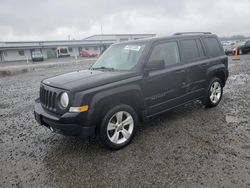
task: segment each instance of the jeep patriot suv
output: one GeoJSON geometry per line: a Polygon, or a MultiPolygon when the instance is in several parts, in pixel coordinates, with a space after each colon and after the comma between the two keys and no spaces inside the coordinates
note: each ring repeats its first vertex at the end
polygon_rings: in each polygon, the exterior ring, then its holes
{"type": "Polygon", "coordinates": [[[35,117],[39,124],[44,125],[54,132],[66,135],[78,136],[82,138],[90,137],[94,137],[103,144],[112,149],[119,149],[129,144],[135,134],[137,126],[142,122],[154,116],[195,100],[201,100],[206,107],[214,107],[218,105],[222,97],[223,91],[228,75],[228,60],[216,35],[206,32],[197,32],[195,33],[177,33],[169,37],[162,37],[138,40],[115,44],[108,48],[100,58],[87,70],[81,70],[46,79],[41,82],[40,89],[40,96],[35,102],[35,117]]]}

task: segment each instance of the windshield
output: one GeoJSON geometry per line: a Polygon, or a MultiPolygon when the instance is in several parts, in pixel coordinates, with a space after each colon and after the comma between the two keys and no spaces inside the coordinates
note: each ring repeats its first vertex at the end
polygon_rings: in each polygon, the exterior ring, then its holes
{"type": "Polygon", "coordinates": [[[60,51],[60,53],[64,53],[64,54],[68,53],[68,52],[67,48],[63,48],[59,49],[60,51]]]}
{"type": "Polygon", "coordinates": [[[42,53],[39,51],[33,51],[32,54],[32,56],[42,56],[42,53]]]}
{"type": "Polygon", "coordinates": [[[130,70],[135,67],[135,66],[138,62],[141,55],[144,49],[145,45],[146,44],[118,44],[112,46],[104,52],[104,53],[96,62],[91,68],[94,69],[103,69],[122,70],[130,70]]]}

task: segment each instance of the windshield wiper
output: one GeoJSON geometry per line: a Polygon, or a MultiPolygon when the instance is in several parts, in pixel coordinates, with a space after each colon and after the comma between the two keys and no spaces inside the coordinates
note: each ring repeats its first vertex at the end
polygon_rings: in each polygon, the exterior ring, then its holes
{"type": "Polygon", "coordinates": [[[110,67],[101,66],[101,67],[90,68],[93,70],[112,70],[110,71],[116,70],[114,68],[110,67]]]}

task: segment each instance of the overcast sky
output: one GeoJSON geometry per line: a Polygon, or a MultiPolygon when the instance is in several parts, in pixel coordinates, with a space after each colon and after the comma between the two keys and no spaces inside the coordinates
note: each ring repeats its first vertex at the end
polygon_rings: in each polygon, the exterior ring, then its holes
{"type": "Polygon", "coordinates": [[[160,36],[165,35],[169,35],[176,32],[187,31],[211,31],[221,36],[227,36],[239,34],[250,36],[250,0],[154,0],[60,0],[0,0],[0,41],[38,40],[65,40],[70,35],[71,39],[82,39],[90,35],[101,33],[101,24],[103,29],[103,34],[118,33],[154,33],[160,36]]]}

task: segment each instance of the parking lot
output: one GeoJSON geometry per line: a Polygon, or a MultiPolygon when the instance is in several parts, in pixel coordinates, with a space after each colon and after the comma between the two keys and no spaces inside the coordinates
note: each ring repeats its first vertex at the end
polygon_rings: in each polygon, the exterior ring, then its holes
{"type": "Polygon", "coordinates": [[[250,55],[243,55],[238,62],[234,62],[229,56],[229,64],[230,76],[226,85],[223,98],[218,107],[211,109],[206,109],[197,101],[157,117],[141,126],[130,146],[118,151],[111,151],[99,146],[94,140],[83,141],[78,138],[64,136],[52,133],[47,129],[37,124],[33,116],[33,108],[34,100],[39,96],[39,84],[42,79],[70,71],[88,68],[92,62],[76,63],[59,67],[43,68],[36,69],[26,73],[10,76],[0,77],[0,168],[0,187],[112,187],[218,187],[250,187],[250,74],[250,55]]]}

